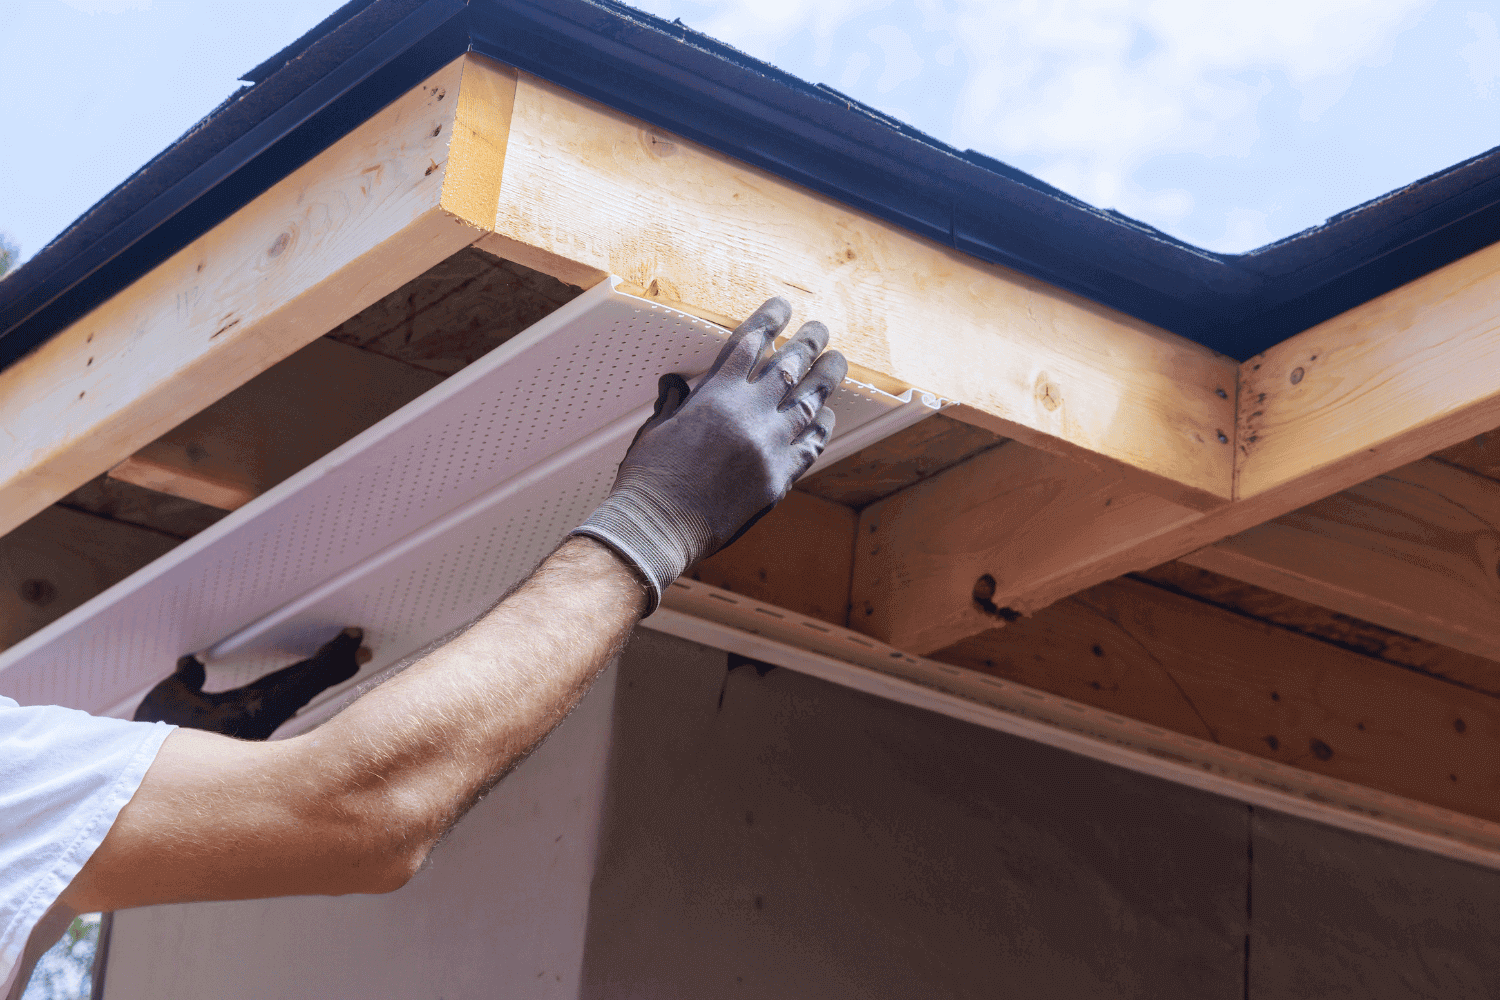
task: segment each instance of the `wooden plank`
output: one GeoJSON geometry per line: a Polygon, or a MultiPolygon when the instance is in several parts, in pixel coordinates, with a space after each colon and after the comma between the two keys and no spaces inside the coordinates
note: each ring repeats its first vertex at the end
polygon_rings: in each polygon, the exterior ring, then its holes
{"type": "Polygon", "coordinates": [[[227,514],[223,510],[119,481],[102,474],[61,498],[56,505],[144,528],[184,540],[211,526],[227,514]]]}
{"type": "MultiPolygon", "coordinates": [[[[863,535],[856,561],[853,626],[917,653],[930,642],[956,641],[987,626],[980,605],[962,608],[969,580],[949,579],[933,551],[962,548],[964,576],[984,563],[1005,568],[984,570],[1002,583],[994,605],[1027,612],[1067,589],[1047,586],[1030,596],[1033,567],[1076,590],[1183,556],[1351,488],[1445,446],[1444,458],[1485,474],[1497,470],[1488,442],[1470,439],[1500,422],[1500,248],[1497,244],[1295,337],[1241,366],[1235,501],[1203,514],[1139,493],[1128,502],[1136,523],[1118,521],[1114,513],[1095,524],[1085,505],[1061,495],[1036,500],[1046,508],[1012,512],[1001,503],[978,505],[986,490],[999,496],[1015,488],[979,461],[941,481],[959,485],[951,503],[927,491],[885,501],[892,511],[910,502],[915,509],[899,532],[878,539],[863,535]],[[1020,540],[1008,526],[1015,517],[1023,517],[1034,535],[1047,532],[1100,541],[1093,547],[1070,546],[1071,538],[1020,540]],[[921,641],[899,619],[930,632],[921,641]],[[1038,564],[1033,554],[1040,547],[1055,556],[1038,564]]],[[[1405,632],[1419,628],[1393,603],[1385,614],[1362,608],[1351,612],[1405,632]]],[[[1075,471],[1057,478],[1077,477],[1079,491],[1124,492],[1132,484],[1095,481],[1075,471]]],[[[1491,655],[1490,640],[1436,631],[1421,631],[1491,655]]],[[[1466,580],[1479,583],[1477,556],[1464,556],[1466,580]]],[[[1465,612],[1472,624],[1482,614],[1471,593],[1465,612]]],[[[1433,573],[1452,555],[1423,555],[1433,573]]],[[[1490,587],[1495,567],[1489,567],[1480,590],[1490,587]]]]}
{"type": "Polygon", "coordinates": [[[856,516],[850,508],[814,496],[794,491],[730,547],[696,565],[689,575],[693,579],[838,625],[846,624],[856,516]]]}
{"type": "Polygon", "coordinates": [[[1492,696],[1500,697],[1500,662],[1466,653],[1387,628],[1178,560],[1130,575],[1147,582],[1341,647],[1492,696]]]}
{"type": "Polygon", "coordinates": [[[1124,475],[1109,476],[1012,441],[991,449],[865,508],[861,514],[852,585],[850,627],[919,656],[1040,609],[1060,598],[1099,582],[1099,576],[1141,567],[1117,564],[1153,540],[1166,535],[1167,543],[1195,513],[1142,492],[1124,475]]]}
{"type": "Polygon", "coordinates": [[[934,655],[940,661],[984,672],[1249,754],[1489,820],[1500,818],[1500,700],[1136,581],[1104,583],[1008,628],[980,634],[934,655]]]}
{"type": "Polygon", "coordinates": [[[980,262],[521,73],[494,236],[482,244],[510,259],[579,285],[611,272],[661,300],[727,317],[745,316],[770,293],[789,296],[799,315],[818,316],[835,332],[835,343],[857,365],[970,405],[966,417],[997,433],[1101,465],[1122,467],[1163,495],[1207,509],[1228,499],[1237,368],[1232,362],[1193,343],[997,266],[980,262]]]}
{"type": "Polygon", "coordinates": [[[325,338],[315,340],[176,427],[109,471],[112,478],[227,510],[237,509],[440,382],[441,376],[325,338]]]}
{"type": "MultiPolygon", "coordinates": [[[[870,520],[857,550],[851,627],[913,652],[929,651],[1001,624],[971,597],[973,584],[985,573],[997,579],[993,606],[1028,614],[1057,599],[1120,575],[1187,558],[1274,589],[1278,587],[1397,631],[1426,637],[1484,656],[1495,656],[1488,616],[1497,577],[1490,524],[1493,515],[1451,510],[1426,486],[1402,485],[1416,507],[1406,516],[1388,514],[1370,495],[1373,486],[1315,477],[1201,514],[1058,460],[1013,451],[1009,456],[981,455],[865,511],[870,520]],[[1402,559],[1414,559],[1433,584],[1426,611],[1414,614],[1396,582],[1409,570],[1390,566],[1376,585],[1386,594],[1382,609],[1351,601],[1353,589],[1340,598],[1307,582],[1326,571],[1313,566],[1312,551],[1299,553],[1306,570],[1304,582],[1274,581],[1268,569],[1230,568],[1227,553],[1190,554],[1283,516],[1306,504],[1314,504],[1317,518],[1360,517],[1395,530],[1421,530],[1421,538],[1381,540],[1377,530],[1360,538],[1402,559]],[[1340,483],[1353,493],[1321,503],[1321,490],[1340,483]]],[[[1493,490],[1484,483],[1432,469],[1431,479],[1469,485],[1453,495],[1459,503],[1486,505],[1493,490]]],[[[1485,458],[1475,445],[1459,446],[1480,469],[1485,458]]],[[[1365,588],[1367,582],[1345,572],[1352,588],[1365,588]]]]}
{"type": "Polygon", "coordinates": [[[938,413],[867,447],[798,482],[796,490],[859,509],[959,463],[982,451],[1003,443],[1004,439],[988,431],[938,413]]]}
{"type": "Polygon", "coordinates": [[[1435,460],[1424,460],[1403,467],[1183,557],[1183,561],[1395,630],[1494,660],[1500,660],[1500,484],[1435,460]]]}
{"type": "Polygon", "coordinates": [[[10,529],[412,277],[477,239],[497,198],[507,121],[503,96],[513,88],[513,77],[478,57],[465,56],[446,66],[220,224],[0,374],[0,423],[7,443],[0,450],[0,534],[10,529]]]}
{"type": "Polygon", "coordinates": [[[574,298],[582,291],[541,273],[469,247],[440,262],[328,332],[329,338],[441,375],[453,374],[574,298]]]}
{"type": "Polygon", "coordinates": [[[1328,495],[1500,425],[1500,243],[1480,250],[1293,337],[1242,364],[1236,471],[1236,498],[1250,498],[1275,491],[1298,492],[1296,507],[1328,495]]]}
{"type": "Polygon", "coordinates": [[[1500,481],[1500,431],[1493,429],[1433,453],[1431,457],[1493,480],[1500,481]]]}
{"type": "Polygon", "coordinates": [[[0,649],[10,647],[174,547],[179,540],[168,535],[57,506],[47,508],[0,539],[0,649]]]}

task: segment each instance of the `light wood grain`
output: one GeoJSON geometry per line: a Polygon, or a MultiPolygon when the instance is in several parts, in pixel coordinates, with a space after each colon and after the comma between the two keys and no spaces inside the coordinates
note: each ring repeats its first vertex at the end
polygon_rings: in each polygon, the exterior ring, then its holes
{"type": "Polygon", "coordinates": [[[1422,674],[1436,677],[1481,693],[1500,697],[1500,662],[1470,654],[1339,612],[1179,561],[1172,561],[1130,576],[1237,612],[1422,674]]]}
{"type": "Polygon", "coordinates": [[[1389,628],[1500,661],[1500,484],[1431,459],[1407,465],[1183,557],[1183,561],[1389,628]]]}
{"type": "Polygon", "coordinates": [[[856,516],[850,508],[795,490],[733,545],[696,565],[689,574],[693,579],[838,625],[846,622],[856,516]]]}
{"type": "Polygon", "coordinates": [[[744,317],[769,294],[788,296],[800,318],[822,318],[834,332],[834,343],[858,365],[970,405],[997,433],[1130,470],[1158,491],[1208,508],[1229,498],[1236,365],[1188,341],[996,266],[974,260],[521,73],[518,83],[493,246],[505,257],[543,270],[564,261],[570,270],[550,272],[572,283],[609,272],[664,301],[682,302],[723,317],[744,317]]]}
{"type": "Polygon", "coordinates": [[[935,659],[985,672],[1243,752],[1486,819],[1500,819],[1500,699],[1478,693],[1139,582],[1126,580],[1107,583],[1061,602],[1029,620],[975,637],[934,655],[935,659]]]}
{"type": "Polygon", "coordinates": [[[8,648],[176,546],[180,540],[167,535],[116,521],[55,506],[46,509],[0,539],[0,649],[8,648]]]}
{"type": "MultiPolygon", "coordinates": [[[[0,449],[0,534],[14,526],[409,279],[477,238],[481,231],[444,206],[450,193],[456,208],[471,213],[485,183],[499,184],[494,166],[466,164],[462,158],[505,148],[501,114],[459,114],[461,86],[477,86],[493,68],[464,56],[429,78],[214,228],[0,374],[0,423],[6,445],[0,449]],[[461,163],[450,163],[450,138],[456,133],[468,137],[456,147],[461,163]],[[450,166],[463,182],[452,193],[444,189],[450,166]]],[[[503,93],[507,77],[486,80],[485,94],[503,93]]]]}
{"type": "Polygon", "coordinates": [[[1136,567],[1129,562],[1153,542],[1168,549],[1181,528],[1199,515],[1140,490],[1127,476],[1106,474],[1009,441],[863,509],[861,515],[852,586],[850,627],[914,654],[924,654],[1035,611],[1067,595],[1136,567]],[[974,599],[977,581],[988,575],[994,588],[987,605],[974,599]]]}
{"type": "Polygon", "coordinates": [[[112,478],[227,510],[239,508],[442,381],[439,375],[321,337],[204,409],[109,471],[112,478]]]}
{"type": "Polygon", "coordinates": [[[1447,448],[1434,452],[1431,457],[1493,480],[1500,481],[1500,430],[1493,429],[1466,439],[1447,448]]]}
{"type": "Polygon", "coordinates": [[[1248,499],[1276,490],[1300,488],[1302,505],[1500,425],[1500,243],[1481,250],[1294,336],[1242,365],[1235,496],[1248,499]]]}
{"type": "Polygon", "coordinates": [[[471,246],[437,264],[327,333],[329,338],[441,375],[452,374],[500,345],[575,297],[581,291],[539,272],[497,258],[471,246]]]}
{"type": "Polygon", "coordinates": [[[1004,441],[990,432],[939,413],[926,418],[911,426],[869,446],[798,482],[795,489],[858,509],[932,476],[1004,441]]]}

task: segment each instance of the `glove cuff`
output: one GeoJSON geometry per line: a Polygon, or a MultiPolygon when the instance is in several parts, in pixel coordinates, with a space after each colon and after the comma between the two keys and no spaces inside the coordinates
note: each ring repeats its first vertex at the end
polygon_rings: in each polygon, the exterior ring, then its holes
{"type": "Polygon", "coordinates": [[[571,534],[591,537],[607,545],[637,568],[648,584],[648,615],[655,611],[670,584],[705,553],[709,543],[708,527],[703,521],[665,502],[627,471],[622,474],[608,498],[571,534]]]}

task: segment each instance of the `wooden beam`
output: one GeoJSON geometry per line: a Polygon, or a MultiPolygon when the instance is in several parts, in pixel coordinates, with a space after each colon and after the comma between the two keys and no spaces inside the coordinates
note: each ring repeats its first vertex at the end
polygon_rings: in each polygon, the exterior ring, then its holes
{"type": "Polygon", "coordinates": [[[691,579],[842,626],[847,617],[856,515],[850,508],[795,490],[731,546],[698,564],[690,573],[691,579]]]}
{"type": "Polygon", "coordinates": [[[8,648],[173,548],[180,540],[165,534],[60,507],[48,507],[0,539],[0,649],[8,648]]]}
{"type": "Polygon", "coordinates": [[[1239,614],[1241,614],[1384,661],[1398,667],[1440,679],[1477,692],[1500,697],[1500,662],[1457,650],[1409,634],[1398,632],[1280,593],[1175,560],[1130,576],[1239,614]]]}
{"type": "MultiPolygon", "coordinates": [[[[1339,493],[1444,446],[1484,463],[1486,447],[1465,438],[1500,424],[1500,259],[1499,243],[1351,310],[1245,363],[1240,370],[1236,499],[1207,513],[1184,508],[1096,470],[1037,472],[1044,479],[1071,482],[1074,495],[1037,489],[1018,505],[1006,505],[1019,489],[1004,461],[981,457],[918,490],[885,500],[885,509],[896,515],[863,532],[856,558],[853,626],[895,645],[919,652],[993,626],[972,596],[970,575],[981,568],[998,582],[993,606],[1027,613],[1068,592],[1175,559],[1339,493]],[[1089,508],[1082,495],[1109,496],[1110,509],[1089,508]],[[963,551],[952,574],[936,553],[963,551]],[[951,499],[936,495],[941,484],[955,487],[951,499]],[[1023,538],[1013,529],[1016,523],[1028,525],[1023,538]]],[[[1470,634],[1463,649],[1491,648],[1470,634]]],[[[1364,608],[1375,620],[1400,621],[1364,608]]]]}
{"type": "Polygon", "coordinates": [[[1292,493],[1291,508],[1299,507],[1500,425],[1500,244],[1492,245],[1350,310],[1273,347],[1242,365],[1236,467],[1236,498],[1246,500],[1277,492],[1292,493]]]}
{"type": "Polygon", "coordinates": [[[474,241],[491,222],[500,186],[514,77],[508,70],[469,54],[446,66],[210,231],[0,374],[0,424],[6,445],[0,449],[0,535],[430,266],[474,241]]]}
{"type": "Polygon", "coordinates": [[[1500,819],[1500,700],[1140,582],[1111,581],[1067,599],[1022,623],[978,635],[935,655],[935,659],[1004,678],[1245,753],[1488,820],[1500,819]]]}
{"type": "Polygon", "coordinates": [[[852,583],[850,627],[919,656],[1039,610],[1061,598],[1131,569],[1140,548],[1154,541],[1167,545],[1198,514],[1143,492],[1123,474],[1111,476],[1012,441],[982,453],[865,508],[861,513],[852,583]]]}
{"type": "Polygon", "coordinates": [[[1492,429],[1434,453],[1431,457],[1493,480],[1500,481],[1500,430],[1492,429]]]}
{"type": "Polygon", "coordinates": [[[440,382],[441,376],[325,338],[315,340],[163,435],[110,470],[109,477],[226,510],[237,509],[440,382]]]}
{"type": "Polygon", "coordinates": [[[495,233],[481,244],[510,259],[580,285],[612,272],[659,300],[726,317],[745,316],[768,294],[787,295],[801,315],[823,319],[835,333],[835,343],[858,366],[968,404],[959,416],[999,433],[1129,477],[1172,499],[1206,510],[1230,498],[1236,365],[1198,345],[1013,272],[968,257],[537,79],[520,73],[495,233]]]}
{"type": "Polygon", "coordinates": [[[980,452],[1004,443],[1005,439],[983,429],[936,413],[885,439],[868,446],[797,483],[795,489],[856,509],[860,509],[968,459],[980,452]]]}
{"type": "Polygon", "coordinates": [[[226,511],[112,479],[102,474],[66,495],[56,505],[141,527],[182,540],[192,537],[226,516],[226,511]]]}
{"type": "Polygon", "coordinates": [[[564,284],[551,277],[470,247],[438,263],[327,333],[328,338],[443,376],[453,374],[576,297],[582,289],[564,284]]]}
{"type": "Polygon", "coordinates": [[[1500,660],[1500,483],[1429,458],[1400,468],[1183,557],[1184,562],[1389,628],[1494,660],[1500,660]]]}

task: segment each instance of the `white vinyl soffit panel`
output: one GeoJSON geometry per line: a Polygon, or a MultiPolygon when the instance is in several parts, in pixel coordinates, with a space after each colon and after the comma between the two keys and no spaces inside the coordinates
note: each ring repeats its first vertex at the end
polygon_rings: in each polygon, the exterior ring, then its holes
{"type": "MultiPolygon", "coordinates": [[[[729,334],[707,321],[618,292],[612,279],[590,290],[296,475],[0,656],[0,692],[24,704],[62,704],[99,714],[130,715],[144,692],[171,672],[179,655],[207,650],[208,690],[232,688],[308,655],[346,625],[362,626],[374,657],[351,685],[370,677],[474,617],[520,579],[606,496],[621,456],[653,405],[661,372],[703,373],[729,334]]],[[[932,414],[942,402],[913,390],[899,397],[847,379],[828,402],[838,415],[835,435],[819,467],[932,414]]]]}

